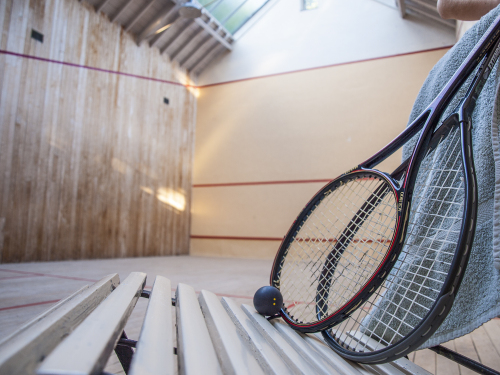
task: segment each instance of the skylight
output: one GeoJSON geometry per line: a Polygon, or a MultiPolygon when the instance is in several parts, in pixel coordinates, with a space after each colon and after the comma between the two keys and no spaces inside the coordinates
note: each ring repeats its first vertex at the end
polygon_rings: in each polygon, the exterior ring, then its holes
{"type": "Polygon", "coordinates": [[[303,0],[303,10],[312,10],[318,8],[319,4],[319,1],[317,0],[303,0]]]}
{"type": "Polygon", "coordinates": [[[261,9],[263,5],[270,0],[199,0],[199,3],[205,7],[232,35],[251,18],[255,13],[261,9]]]}

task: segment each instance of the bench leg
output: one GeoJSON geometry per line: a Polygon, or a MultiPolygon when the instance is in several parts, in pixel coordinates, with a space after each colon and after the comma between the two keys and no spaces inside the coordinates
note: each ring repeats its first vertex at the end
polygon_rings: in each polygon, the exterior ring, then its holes
{"type": "Polygon", "coordinates": [[[440,345],[435,346],[427,348],[451,360],[472,370],[481,374],[494,375],[500,375],[500,372],[499,372],[488,367],[467,357],[460,354],[444,347],[440,345]]]}
{"type": "MultiPolygon", "coordinates": [[[[128,374],[132,359],[134,352],[132,348],[133,347],[127,346],[117,345],[115,348],[115,352],[122,366],[125,373],[126,374],[128,374]]],[[[123,331],[120,339],[128,339],[127,335],[126,335],[125,331],[123,331]]]]}

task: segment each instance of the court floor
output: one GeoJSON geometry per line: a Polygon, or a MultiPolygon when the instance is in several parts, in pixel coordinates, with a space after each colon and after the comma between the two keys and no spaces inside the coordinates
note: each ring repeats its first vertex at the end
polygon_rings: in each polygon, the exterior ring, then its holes
{"type": "MultiPolygon", "coordinates": [[[[194,287],[197,292],[203,289],[209,290],[221,296],[228,296],[240,303],[251,304],[254,292],[260,287],[268,284],[269,273],[273,260],[262,260],[194,257],[190,256],[177,257],[157,257],[34,263],[12,264],[0,264],[0,337],[4,337],[15,330],[27,321],[41,313],[59,300],[69,295],[83,286],[98,280],[107,274],[118,273],[122,281],[130,272],[137,271],[146,272],[148,276],[146,286],[152,286],[155,275],[161,275],[171,279],[173,289],[179,283],[185,283],[194,287]]],[[[443,344],[447,347],[500,371],[500,319],[496,318],[490,321],[470,334],[443,344]]],[[[433,374],[473,374],[475,373],[429,350],[422,350],[410,354],[410,359],[433,374]]],[[[125,329],[130,338],[137,339],[148,301],[140,298],[125,329]]],[[[113,354],[105,371],[117,373],[122,373],[117,359],[113,354]]]]}

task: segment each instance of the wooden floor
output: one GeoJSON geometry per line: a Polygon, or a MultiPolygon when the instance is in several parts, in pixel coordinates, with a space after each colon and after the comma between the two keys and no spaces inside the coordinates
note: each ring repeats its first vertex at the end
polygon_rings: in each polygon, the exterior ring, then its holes
{"type": "MultiPolygon", "coordinates": [[[[238,302],[250,304],[254,293],[260,286],[267,285],[272,261],[260,260],[213,258],[179,256],[175,257],[138,258],[14,264],[0,264],[0,338],[12,332],[24,323],[47,309],[53,304],[85,285],[95,281],[108,274],[118,272],[122,281],[131,271],[140,271],[148,273],[147,286],[152,287],[155,275],[163,275],[171,280],[173,289],[181,282],[193,286],[196,291],[207,289],[221,296],[229,296],[238,302]]],[[[470,334],[443,345],[480,362],[500,372],[500,319],[493,319],[470,334]]],[[[456,374],[466,375],[475,373],[429,350],[422,350],[411,354],[409,359],[435,375],[456,374]]],[[[128,337],[137,340],[148,301],[140,298],[125,329],[128,337]]],[[[106,371],[119,374],[123,373],[115,355],[109,361],[106,371]]]]}

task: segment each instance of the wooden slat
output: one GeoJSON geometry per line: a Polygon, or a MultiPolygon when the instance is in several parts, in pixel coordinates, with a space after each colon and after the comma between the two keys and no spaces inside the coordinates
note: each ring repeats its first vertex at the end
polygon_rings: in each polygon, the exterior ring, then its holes
{"type": "Polygon", "coordinates": [[[291,371],[284,362],[275,350],[259,332],[254,326],[248,317],[236,303],[230,298],[222,297],[222,304],[235,325],[239,332],[240,336],[244,337],[249,346],[252,350],[257,360],[266,373],[276,375],[289,374],[291,371]]]}
{"type": "Polygon", "coordinates": [[[268,341],[279,354],[288,366],[295,372],[303,374],[311,374],[316,372],[316,368],[307,360],[302,357],[278,332],[262,315],[258,314],[254,308],[247,305],[242,305],[242,308],[254,325],[259,331],[268,341]]]}
{"type": "Polygon", "coordinates": [[[370,374],[387,375],[403,375],[407,373],[401,371],[395,367],[390,363],[379,364],[375,365],[369,364],[364,364],[360,363],[359,365],[370,374]]]}
{"type": "MultiPolygon", "coordinates": [[[[454,375],[460,373],[459,366],[457,363],[441,355],[436,355],[436,375],[454,375]]],[[[440,344],[443,346],[453,351],[456,351],[456,349],[453,341],[449,341],[451,342],[440,344]]]]}
{"type": "MultiPolygon", "coordinates": [[[[467,335],[460,337],[453,340],[458,353],[470,358],[475,361],[479,362],[479,358],[475,349],[470,335],[467,335]]],[[[477,373],[472,370],[460,365],[460,375],[474,375],[477,373]]],[[[416,361],[417,365],[419,363],[416,361]]]]}
{"type": "Polygon", "coordinates": [[[500,318],[496,318],[491,320],[485,324],[485,327],[487,327],[486,331],[489,337],[495,348],[499,354],[500,356],[500,318]]]}
{"type": "Polygon", "coordinates": [[[328,375],[335,371],[335,369],[329,363],[324,361],[322,357],[317,355],[313,349],[306,343],[300,335],[289,326],[275,320],[272,324],[285,340],[312,365],[315,369],[315,373],[328,375]]]}
{"type": "Polygon", "coordinates": [[[431,375],[432,373],[419,366],[418,366],[413,362],[406,358],[401,358],[391,362],[390,364],[400,370],[404,373],[406,374],[427,375],[431,375]]]}
{"type": "Polygon", "coordinates": [[[488,335],[484,324],[478,328],[471,333],[470,334],[481,363],[491,368],[496,369],[500,369],[500,356],[495,347],[493,343],[488,335]]]}
{"type": "Polygon", "coordinates": [[[126,322],[142,291],[146,280],[146,273],[132,272],[122,284],[101,303],[73,333],[69,336],[51,353],[38,370],[36,374],[43,375],[70,374],[98,374],[102,371],[122,332],[126,322]]]}
{"type": "Polygon", "coordinates": [[[137,349],[134,355],[129,374],[132,375],[166,375],[175,374],[173,347],[171,301],[171,284],[169,279],[161,276],[157,276],[154,283],[140,336],[137,345],[137,349]]]}
{"type": "Polygon", "coordinates": [[[421,367],[432,374],[435,374],[436,364],[436,353],[432,351],[425,349],[421,350],[419,350],[415,352],[415,364],[421,367]]]}
{"type": "Polygon", "coordinates": [[[196,98],[185,87],[161,81],[179,82],[179,77],[185,77],[185,71],[153,49],[137,46],[132,38],[103,14],[96,14],[86,2],[73,0],[32,1],[28,0],[0,0],[0,36],[3,50],[58,62],[41,61],[22,56],[0,54],[0,213],[0,261],[4,263],[74,259],[188,254],[196,98]],[[43,44],[30,38],[31,27],[44,34],[43,44]],[[61,65],[58,61],[81,66],[61,65]],[[163,103],[164,96],[170,100],[168,105],[163,103]],[[82,66],[100,69],[96,71],[82,66]]]}
{"type": "Polygon", "coordinates": [[[206,290],[202,290],[199,296],[200,305],[211,337],[224,374],[246,374],[250,375],[255,374],[265,374],[255,359],[252,353],[244,343],[242,338],[238,334],[235,326],[226,312],[224,308],[215,294],[206,290]]]}
{"type": "Polygon", "coordinates": [[[326,360],[335,368],[337,372],[343,375],[359,375],[364,371],[358,364],[348,361],[341,357],[326,345],[323,340],[319,337],[313,337],[316,335],[304,335],[304,340],[312,347],[326,360]]]}
{"type": "Polygon", "coordinates": [[[116,273],[105,277],[91,286],[86,286],[67,298],[61,301],[44,313],[34,319],[4,339],[0,344],[0,374],[33,374],[41,359],[47,356],[61,340],[65,337],[89,315],[97,306],[103,300],[119,285],[119,278],[116,273]]]}
{"type": "MultiPolygon", "coordinates": [[[[391,362],[387,365],[373,365],[372,367],[381,372],[388,373],[392,373],[392,367],[396,368],[397,370],[409,375],[430,375],[434,373],[434,371],[430,372],[412,362],[405,358],[400,358],[396,360],[391,362]]],[[[380,343],[358,331],[354,332],[348,332],[349,336],[365,344],[370,350],[374,350],[380,347],[380,343]]]]}
{"type": "Polygon", "coordinates": [[[212,342],[193,288],[190,286],[180,283],[177,288],[176,295],[177,340],[178,344],[177,348],[179,368],[180,374],[194,375],[203,374],[209,375],[222,373],[212,342]]]}
{"type": "Polygon", "coordinates": [[[361,364],[364,368],[372,371],[372,373],[382,375],[401,375],[406,374],[393,366],[389,363],[385,363],[385,364],[372,365],[366,364],[361,364]]]}

